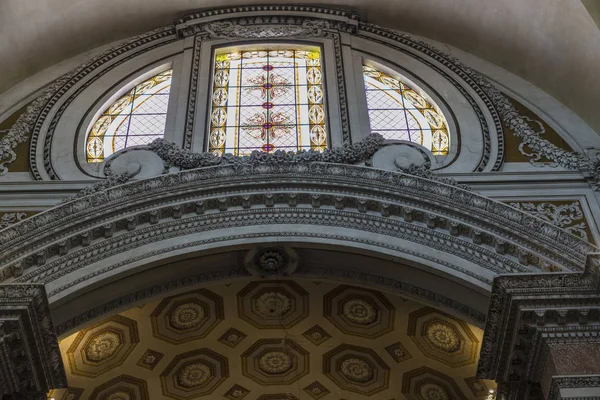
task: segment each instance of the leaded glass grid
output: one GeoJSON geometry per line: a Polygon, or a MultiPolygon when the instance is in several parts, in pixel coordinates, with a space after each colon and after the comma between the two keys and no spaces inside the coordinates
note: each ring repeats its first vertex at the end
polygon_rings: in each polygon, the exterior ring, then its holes
{"type": "Polygon", "coordinates": [[[327,147],[327,138],[321,56],[319,51],[295,50],[285,49],[283,50],[260,50],[224,53],[215,55],[209,142],[209,150],[218,155],[228,152],[237,155],[247,155],[256,150],[268,152],[279,150],[294,151],[311,149],[321,151],[327,147]]]}
{"type": "Polygon", "coordinates": [[[172,75],[172,70],[170,69],[156,75],[149,79],[137,85],[109,106],[92,125],[86,144],[87,159],[88,163],[101,162],[115,152],[131,146],[145,145],[164,135],[172,75]]]}
{"type": "Polygon", "coordinates": [[[434,155],[448,155],[449,143],[449,138],[446,120],[436,105],[428,101],[416,91],[404,83],[372,67],[364,65],[363,72],[371,131],[383,135],[386,139],[405,140],[420,144],[431,150],[434,155]]]}

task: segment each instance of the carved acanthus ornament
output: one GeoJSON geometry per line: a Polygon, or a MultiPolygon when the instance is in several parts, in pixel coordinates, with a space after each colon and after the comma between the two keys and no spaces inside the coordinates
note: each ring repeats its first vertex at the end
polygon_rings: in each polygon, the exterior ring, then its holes
{"type": "Polygon", "coordinates": [[[1,214],[0,221],[0,229],[3,229],[11,225],[19,222],[28,217],[28,214],[24,212],[9,212],[7,213],[0,213],[1,214]]]}
{"type": "Polygon", "coordinates": [[[204,26],[204,30],[209,33],[210,38],[254,38],[261,39],[287,37],[317,37],[322,35],[322,30],[331,28],[329,22],[325,20],[312,20],[308,19],[304,21],[299,25],[291,25],[287,24],[287,18],[283,17],[276,17],[274,18],[265,18],[265,24],[251,26],[227,21],[209,23],[204,26]]]}
{"type": "Polygon", "coordinates": [[[528,212],[553,224],[587,241],[589,240],[587,231],[588,231],[587,221],[581,207],[581,204],[577,201],[565,204],[554,204],[550,202],[535,203],[531,202],[510,202],[508,204],[518,209],[528,212]]]}
{"type": "Polygon", "coordinates": [[[279,150],[269,153],[255,150],[250,156],[237,156],[227,153],[222,156],[216,156],[212,152],[196,153],[181,149],[176,145],[163,139],[157,139],[148,146],[150,150],[156,153],[169,167],[178,167],[184,169],[190,169],[220,165],[236,165],[270,163],[289,163],[316,162],[353,164],[367,160],[375,154],[383,145],[384,139],[381,135],[374,133],[359,142],[354,144],[347,143],[338,148],[326,149],[322,152],[310,150],[301,150],[296,152],[279,150]]]}

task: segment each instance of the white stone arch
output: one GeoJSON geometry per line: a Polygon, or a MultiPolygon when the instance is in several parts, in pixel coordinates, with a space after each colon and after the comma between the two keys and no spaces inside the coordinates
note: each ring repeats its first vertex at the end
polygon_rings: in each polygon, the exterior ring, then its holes
{"type": "MultiPolygon", "coordinates": [[[[54,308],[70,303],[59,323],[76,325],[135,299],[135,291],[122,291],[117,299],[109,298],[112,290],[101,290],[109,297],[84,297],[94,287],[118,284],[124,279],[143,291],[177,277],[178,270],[167,266],[179,259],[225,253],[229,251],[279,243],[305,252],[309,249],[322,248],[342,254],[357,254],[381,265],[377,269],[367,262],[334,266],[336,256],[322,266],[313,261],[295,271],[309,276],[372,282],[374,286],[388,282],[397,288],[411,284],[415,287],[413,295],[471,320],[481,322],[494,275],[558,271],[577,272],[583,271],[586,255],[595,247],[550,224],[506,205],[461,188],[411,175],[359,166],[318,162],[276,163],[242,162],[195,169],[126,183],[81,197],[39,214],[0,232],[0,270],[5,283],[44,283],[54,308]],[[83,311],[78,305],[89,304],[91,308],[83,311]],[[149,274],[147,268],[164,266],[149,274]]],[[[204,273],[208,280],[229,279],[227,264],[215,269],[192,271],[204,273]]]]}

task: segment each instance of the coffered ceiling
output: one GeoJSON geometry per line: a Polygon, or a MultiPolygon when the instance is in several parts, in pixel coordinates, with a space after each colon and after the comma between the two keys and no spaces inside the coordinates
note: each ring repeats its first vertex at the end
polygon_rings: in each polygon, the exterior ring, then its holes
{"type": "MultiPolygon", "coordinates": [[[[331,0],[327,1],[305,0],[302,4],[326,5],[356,10],[365,21],[409,32],[450,44],[500,66],[526,79],[555,97],[578,114],[600,133],[600,114],[596,111],[600,97],[600,80],[596,78],[600,67],[600,31],[581,0],[498,0],[492,1],[470,0],[370,0],[331,0]]],[[[0,6],[0,93],[40,71],[73,56],[121,39],[172,23],[176,18],[203,8],[265,3],[274,3],[268,0],[223,1],[209,0],[129,0],[125,2],[116,0],[50,0],[40,1],[2,0],[0,6]]],[[[593,0],[586,3],[594,14],[593,0]]],[[[293,3],[288,0],[275,3],[293,3]]]]}
{"type": "Polygon", "coordinates": [[[450,400],[485,399],[493,383],[474,378],[482,330],[444,313],[409,300],[364,288],[317,281],[262,280],[203,288],[156,300],[93,324],[62,340],[60,346],[68,376],[69,388],[50,393],[57,400],[126,400],[167,399],[186,400],[206,397],[233,400],[314,400],[367,399],[450,400]]]}

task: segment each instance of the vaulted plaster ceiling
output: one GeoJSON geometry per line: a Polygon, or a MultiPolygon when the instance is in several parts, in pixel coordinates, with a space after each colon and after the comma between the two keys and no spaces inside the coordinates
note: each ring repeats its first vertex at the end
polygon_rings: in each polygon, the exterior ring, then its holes
{"type": "Polygon", "coordinates": [[[50,396],[58,400],[134,400],[215,398],[233,400],[331,400],[349,399],[408,400],[485,400],[494,383],[474,378],[482,333],[480,329],[452,316],[410,300],[365,288],[311,280],[261,280],[205,287],[151,301],[95,323],[61,340],[60,346],[67,372],[69,388],[55,391],[50,396]]]}
{"type": "MultiPolygon", "coordinates": [[[[555,97],[578,114],[600,133],[600,115],[597,111],[597,105],[600,100],[600,31],[581,0],[496,0],[492,1],[470,0],[329,0],[324,3],[319,0],[304,0],[302,4],[327,5],[355,10],[368,22],[394,28],[450,44],[500,66],[522,77],[555,97]]],[[[38,72],[68,58],[102,45],[172,23],[176,18],[202,8],[273,2],[268,0],[251,0],[226,2],[214,0],[78,0],[52,0],[40,1],[2,0],[0,6],[0,93],[38,72]]]]}

